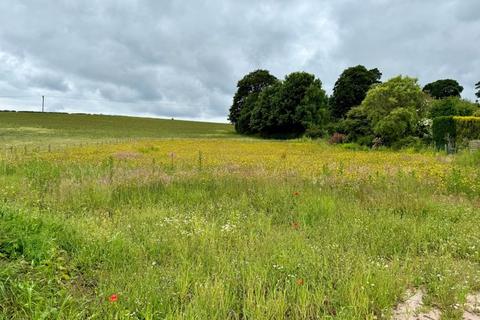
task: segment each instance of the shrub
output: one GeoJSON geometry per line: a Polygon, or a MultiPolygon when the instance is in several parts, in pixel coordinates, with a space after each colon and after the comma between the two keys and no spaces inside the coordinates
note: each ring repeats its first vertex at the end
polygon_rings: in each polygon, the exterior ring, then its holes
{"type": "Polygon", "coordinates": [[[373,135],[368,135],[360,137],[355,141],[359,144],[364,146],[368,146],[370,147],[374,144],[375,136],[373,135]]]}
{"type": "Polygon", "coordinates": [[[305,136],[309,138],[315,139],[324,137],[327,133],[326,130],[319,126],[313,126],[309,128],[308,128],[305,133],[305,136]]]}
{"type": "Polygon", "coordinates": [[[409,109],[405,108],[397,108],[392,111],[385,117],[379,121],[377,123],[374,128],[374,133],[379,137],[381,137],[383,142],[387,145],[391,145],[397,141],[401,140],[404,137],[411,135],[415,132],[418,121],[415,112],[409,109]]]}
{"type": "Polygon", "coordinates": [[[414,149],[416,151],[420,151],[424,146],[424,144],[421,138],[413,136],[408,136],[406,137],[401,139],[392,144],[392,149],[397,150],[408,148],[414,149]]]}
{"type": "Polygon", "coordinates": [[[364,108],[360,107],[354,107],[347,113],[347,117],[345,120],[341,121],[337,130],[348,135],[348,141],[357,141],[358,143],[366,145],[371,145],[371,141],[373,140],[373,131],[371,123],[366,112],[364,108]],[[366,136],[369,143],[360,143],[361,138],[364,142],[366,136]]]}

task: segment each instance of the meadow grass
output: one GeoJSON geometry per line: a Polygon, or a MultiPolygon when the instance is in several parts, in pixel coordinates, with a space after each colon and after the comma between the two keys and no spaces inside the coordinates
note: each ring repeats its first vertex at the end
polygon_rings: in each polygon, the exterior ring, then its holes
{"type": "Polygon", "coordinates": [[[480,197],[479,155],[466,153],[455,157],[429,152],[356,151],[315,141],[301,140],[285,142],[252,140],[208,139],[149,140],[71,148],[56,152],[21,155],[7,154],[0,164],[0,319],[389,319],[395,306],[409,288],[425,288],[425,302],[442,310],[444,319],[460,319],[467,294],[480,291],[480,197]],[[109,302],[114,293],[118,300],[109,302]]]}

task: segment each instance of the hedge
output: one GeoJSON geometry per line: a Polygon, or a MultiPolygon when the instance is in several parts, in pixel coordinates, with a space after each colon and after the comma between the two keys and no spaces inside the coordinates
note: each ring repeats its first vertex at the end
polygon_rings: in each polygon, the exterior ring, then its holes
{"type": "Polygon", "coordinates": [[[433,119],[432,127],[433,137],[435,144],[438,149],[444,149],[447,142],[448,138],[455,139],[456,135],[455,122],[452,116],[445,116],[439,117],[433,119]]]}
{"type": "Polygon", "coordinates": [[[449,139],[457,148],[466,146],[470,140],[480,139],[480,117],[475,117],[471,116],[467,117],[453,116],[448,116],[444,117],[438,117],[433,120],[432,128],[433,134],[433,139],[437,148],[442,150],[448,142],[449,139]]]}
{"type": "Polygon", "coordinates": [[[459,146],[466,146],[470,140],[476,140],[480,139],[480,117],[472,117],[474,116],[462,117],[457,116],[453,118],[455,122],[456,130],[456,144],[459,146]]]}

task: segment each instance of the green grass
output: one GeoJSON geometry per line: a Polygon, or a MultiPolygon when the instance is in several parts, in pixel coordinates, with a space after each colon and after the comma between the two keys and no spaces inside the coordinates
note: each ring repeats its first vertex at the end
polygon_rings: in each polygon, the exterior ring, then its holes
{"type": "MultiPolygon", "coordinates": [[[[480,177],[477,154],[464,154],[451,161],[452,169],[441,182],[426,181],[416,174],[392,173],[387,169],[400,163],[386,163],[385,171],[373,173],[366,178],[343,180],[348,164],[339,171],[327,169],[309,178],[295,175],[293,171],[270,171],[260,166],[255,170],[241,161],[257,156],[258,148],[266,152],[259,158],[274,163],[291,160],[291,154],[311,145],[318,149],[318,157],[334,157],[346,150],[312,142],[265,142],[252,140],[242,146],[242,155],[235,164],[230,161],[210,165],[207,153],[202,166],[194,160],[184,164],[170,162],[163,149],[165,141],[152,142],[149,148],[137,143],[102,147],[102,153],[93,146],[75,149],[70,153],[58,152],[9,157],[0,163],[0,319],[387,319],[408,288],[425,288],[426,304],[441,309],[445,319],[460,319],[466,295],[480,290],[480,272],[479,191],[474,184],[465,185],[464,172],[472,172],[480,177]],[[118,295],[118,302],[108,302],[112,294],[118,295]],[[131,157],[114,158],[120,152],[131,157]],[[130,147],[142,151],[133,154],[130,147]]],[[[385,152],[350,151],[371,157],[389,157],[385,152]]],[[[223,148],[235,149],[240,141],[219,141],[223,148]]],[[[93,128],[84,128],[78,137],[88,139],[93,128]]],[[[38,123],[22,123],[17,119],[18,126],[41,127],[38,123]]],[[[448,160],[439,155],[428,160],[434,163],[448,160]]],[[[206,141],[192,139],[192,145],[200,145],[206,141]]],[[[416,155],[403,154],[406,163],[416,155]]],[[[304,161],[312,161],[312,154],[305,154],[304,161]]]]}
{"type": "Polygon", "coordinates": [[[120,139],[169,138],[191,138],[226,137],[235,136],[232,125],[226,124],[175,120],[118,116],[75,114],[49,113],[19,112],[0,112],[0,143],[9,144],[66,144],[84,141],[96,141],[120,139]]]}

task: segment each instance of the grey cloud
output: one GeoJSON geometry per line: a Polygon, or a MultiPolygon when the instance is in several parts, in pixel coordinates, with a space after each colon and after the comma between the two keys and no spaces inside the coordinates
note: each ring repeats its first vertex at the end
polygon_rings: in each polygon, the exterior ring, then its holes
{"type": "MultiPolygon", "coordinates": [[[[28,96],[46,94],[52,107],[57,110],[133,114],[225,120],[237,80],[255,68],[267,68],[279,78],[292,71],[303,70],[317,74],[329,91],[343,68],[361,63],[371,67],[379,67],[387,77],[402,73],[418,77],[424,82],[447,77],[457,78],[466,87],[465,96],[473,98],[473,84],[480,79],[479,51],[474,44],[480,41],[480,21],[474,13],[478,12],[478,0],[417,1],[385,0],[356,1],[351,0],[297,1],[290,0],[242,1],[216,0],[182,2],[178,1],[132,0],[120,1],[49,1],[5,0],[0,3],[0,96],[10,94],[28,96]]],[[[15,100],[3,101],[0,97],[0,103],[15,105],[15,100]]],[[[20,98],[16,104],[24,105],[20,98]]]]}

